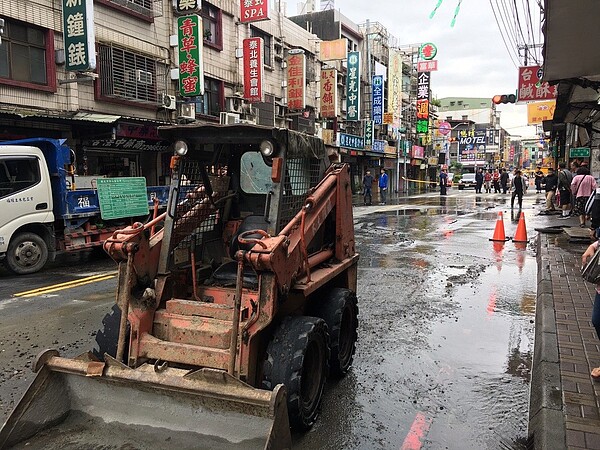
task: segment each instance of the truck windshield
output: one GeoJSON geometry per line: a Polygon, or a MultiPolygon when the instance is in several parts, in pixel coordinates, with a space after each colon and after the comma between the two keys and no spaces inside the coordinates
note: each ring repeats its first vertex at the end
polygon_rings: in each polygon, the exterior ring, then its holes
{"type": "Polygon", "coordinates": [[[265,162],[260,152],[247,152],[242,155],[240,171],[241,172],[240,183],[242,189],[245,193],[252,194],[265,194],[270,190],[272,185],[271,174],[271,168],[265,162]]]}

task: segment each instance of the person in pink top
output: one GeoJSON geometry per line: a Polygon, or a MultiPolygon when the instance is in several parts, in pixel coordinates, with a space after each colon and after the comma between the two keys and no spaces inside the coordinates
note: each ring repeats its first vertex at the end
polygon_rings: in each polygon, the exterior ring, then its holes
{"type": "Polygon", "coordinates": [[[587,167],[583,166],[577,170],[577,174],[573,179],[571,183],[571,191],[575,199],[575,205],[574,209],[576,214],[579,215],[580,227],[586,227],[586,219],[585,206],[590,196],[595,190],[597,186],[596,180],[590,173],[589,169],[587,167]]]}

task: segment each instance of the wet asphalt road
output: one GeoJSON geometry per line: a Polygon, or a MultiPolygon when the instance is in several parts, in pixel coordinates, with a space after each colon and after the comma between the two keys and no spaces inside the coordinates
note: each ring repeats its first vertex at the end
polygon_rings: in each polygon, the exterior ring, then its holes
{"type": "MultiPolygon", "coordinates": [[[[488,239],[492,236],[498,211],[504,211],[507,236],[515,232],[517,215],[512,219],[504,196],[452,190],[445,200],[434,193],[401,200],[399,205],[355,207],[357,249],[361,253],[358,289],[360,316],[359,340],[354,367],[345,379],[327,386],[321,417],[311,432],[294,437],[294,448],[307,449],[447,448],[451,449],[522,448],[526,435],[529,381],[533,343],[536,273],[535,246],[531,243],[521,250],[511,242],[495,247],[488,239]]],[[[33,377],[29,368],[39,350],[56,347],[67,357],[89,350],[96,330],[113,303],[116,281],[114,263],[108,259],[91,257],[63,261],[35,276],[15,277],[0,271],[0,423],[4,419],[33,377]],[[14,294],[80,279],[87,283],[31,296],[14,294]]],[[[539,215],[541,196],[529,193],[523,203],[530,240],[535,236],[534,227],[548,224],[549,218],[539,215]]]]}

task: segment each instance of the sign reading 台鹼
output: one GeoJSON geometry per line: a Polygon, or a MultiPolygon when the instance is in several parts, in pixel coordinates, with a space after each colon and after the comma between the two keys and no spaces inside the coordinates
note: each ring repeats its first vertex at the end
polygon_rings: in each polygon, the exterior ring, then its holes
{"type": "Polygon", "coordinates": [[[289,53],[287,59],[287,83],[288,109],[293,110],[300,110],[304,109],[306,104],[305,97],[306,91],[305,87],[306,73],[306,57],[302,50],[302,52],[289,53]]]}
{"type": "Polygon", "coordinates": [[[243,23],[247,23],[260,21],[269,19],[269,13],[268,0],[240,0],[240,21],[243,23]]]}
{"type": "Polygon", "coordinates": [[[347,83],[346,85],[347,91],[346,108],[347,106],[346,119],[348,121],[356,121],[360,120],[360,52],[348,52],[347,69],[347,83]]]}
{"type": "Polygon", "coordinates": [[[84,71],[96,69],[95,38],[93,0],[62,0],[65,58],[66,56],[65,66],[67,71],[84,71]]]}
{"type": "Polygon", "coordinates": [[[380,125],[383,123],[383,110],[384,106],[383,103],[384,79],[382,75],[378,75],[373,77],[372,84],[372,118],[375,124],[380,125]]]}
{"type": "Polygon", "coordinates": [[[558,85],[550,86],[548,82],[542,82],[541,79],[543,75],[542,67],[538,66],[519,67],[518,93],[517,98],[518,102],[529,101],[551,100],[557,98],[557,93],[558,85]]]}
{"type": "Polygon", "coordinates": [[[264,68],[263,61],[263,39],[258,37],[243,39],[244,85],[244,98],[250,102],[263,102],[263,72],[264,68]]]}
{"type": "Polygon", "coordinates": [[[337,70],[333,68],[326,69],[322,69],[321,72],[320,86],[321,90],[320,107],[320,113],[322,118],[333,118],[337,117],[337,70]]]}
{"type": "Polygon", "coordinates": [[[201,0],[176,0],[175,9],[178,14],[189,14],[195,12],[201,8],[201,0]]]}
{"type": "Polygon", "coordinates": [[[178,28],[179,62],[179,80],[180,94],[183,96],[198,96],[204,94],[204,85],[203,66],[202,51],[203,43],[200,37],[202,28],[202,19],[197,15],[190,15],[177,18],[178,28]]]}

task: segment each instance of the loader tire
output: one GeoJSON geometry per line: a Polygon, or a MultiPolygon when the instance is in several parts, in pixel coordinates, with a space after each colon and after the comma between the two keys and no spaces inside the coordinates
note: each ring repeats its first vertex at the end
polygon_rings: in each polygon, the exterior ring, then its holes
{"type": "Polygon", "coordinates": [[[293,430],[304,431],[310,428],[318,417],[323,390],[328,373],[329,349],[329,338],[325,321],[319,318],[302,316],[286,317],[276,331],[267,349],[267,355],[263,370],[264,376],[263,385],[265,389],[271,390],[278,384],[284,384],[287,391],[287,403],[290,425],[293,430]]]}
{"type": "MultiPolygon", "coordinates": [[[[116,357],[121,314],[121,310],[118,305],[114,304],[111,310],[102,320],[102,327],[96,334],[95,340],[96,344],[92,350],[93,354],[102,361],[104,360],[104,354],[106,353],[113,357],[116,357]]],[[[124,362],[126,363],[128,353],[130,329],[129,321],[127,324],[124,357],[124,362]]]]}
{"type": "Polygon", "coordinates": [[[351,367],[356,347],[358,322],[358,311],[357,298],[355,293],[348,289],[342,288],[333,288],[328,294],[314,309],[314,315],[325,320],[329,330],[331,354],[329,363],[330,369],[330,375],[337,378],[343,377],[351,367]]]}

